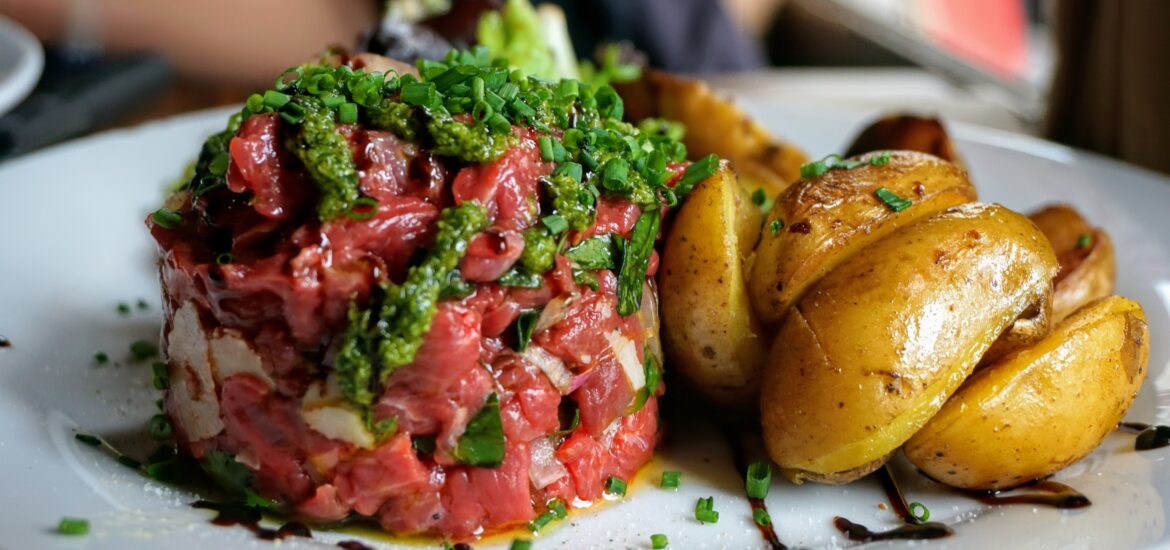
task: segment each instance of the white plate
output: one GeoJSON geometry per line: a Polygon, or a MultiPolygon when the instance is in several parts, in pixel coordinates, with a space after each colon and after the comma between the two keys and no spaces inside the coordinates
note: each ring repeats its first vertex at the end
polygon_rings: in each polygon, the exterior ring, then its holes
{"type": "MultiPolygon", "coordinates": [[[[130,341],[157,338],[160,320],[153,245],[142,222],[208,134],[222,127],[228,111],[221,110],[168,120],[76,141],[0,166],[0,332],[13,343],[0,356],[0,548],[167,548],[174,550],[261,545],[245,529],[210,526],[207,513],[188,507],[195,495],[156,484],[71,439],[75,426],[133,448],[155,407],[148,366],[125,363],[130,341]],[[51,533],[61,516],[89,517],[93,527],[89,536],[72,538],[51,533]],[[119,301],[133,303],[142,296],[153,306],[124,317],[114,311],[119,301]],[[92,356],[101,349],[123,365],[94,366],[92,356]]],[[[1111,232],[1118,251],[1118,292],[1140,301],[1146,307],[1152,335],[1150,377],[1129,419],[1170,424],[1170,346],[1165,339],[1170,330],[1170,179],[1034,139],[962,127],[957,134],[983,197],[1024,211],[1054,200],[1069,201],[1111,232]]],[[[933,547],[1063,548],[1072,547],[1130,548],[1165,544],[1170,472],[1161,467],[1170,449],[1134,453],[1131,434],[1114,434],[1091,456],[1057,476],[1082,491],[1095,503],[1086,510],[1064,511],[1028,506],[988,508],[938,487],[900,464],[897,471],[909,499],[926,503],[935,519],[954,525],[956,536],[929,544],[933,547]]],[[[648,548],[651,533],[665,533],[676,548],[763,548],[724,439],[699,413],[686,418],[670,418],[670,437],[624,503],[578,513],[539,538],[536,548],[648,548]],[[700,525],[692,518],[696,498],[713,495],[722,519],[715,525],[700,525]],[[664,469],[683,470],[683,486],[675,493],[649,484],[664,469]]],[[[777,480],[767,500],[782,540],[790,545],[818,547],[848,544],[830,524],[836,514],[879,529],[896,526],[894,515],[878,506],[886,500],[876,481],[866,480],[844,487],[792,486],[777,480]]],[[[748,105],[767,124],[817,155],[840,150],[865,118],[810,108],[748,105]]],[[[313,541],[285,540],[284,547],[323,548],[353,535],[317,532],[313,541]]],[[[507,547],[506,539],[476,547],[507,547]]]]}
{"type": "Polygon", "coordinates": [[[0,14],[0,115],[4,114],[24,99],[37,83],[43,68],[43,52],[39,42],[28,30],[0,14]]]}

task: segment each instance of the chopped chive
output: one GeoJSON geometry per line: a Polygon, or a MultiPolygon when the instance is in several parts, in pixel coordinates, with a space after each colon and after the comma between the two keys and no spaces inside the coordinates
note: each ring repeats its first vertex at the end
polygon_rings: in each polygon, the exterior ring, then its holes
{"type": "Polygon", "coordinates": [[[149,309],[149,303],[145,299],[139,298],[136,303],[137,309],[141,310],[145,310],[149,309]]]}
{"type": "Polygon", "coordinates": [[[548,503],[548,509],[559,519],[563,519],[567,517],[567,509],[565,503],[560,498],[554,499],[548,503]]]}
{"type": "Polygon", "coordinates": [[[401,101],[408,104],[430,108],[437,105],[439,101],[437,93],[433,84],[425,83],[411,83],[403,86],[400,97],[401,101]]]}
{"type": "Polygon", "coordinates": [[[657,550],[666,549],[669,543],[667,536],[664,534],[651,534],[651,544],[653,549],[657,550]]]}
{"type": "Polygon", "coordinates": [[[509,550],[530,550],[532,547],[532,541],[527,539],[514,539],[511,543],[509,550]]]}
{"type": "Polygon", "coordinates": [[[263,111],[265,107],[263,97],[259,94],[253,93],[246,99],[246,108],[251,113],[258,113],[263,111]]]}
{"type": "Polygon", "coordinates": [[[289,95],[273,90],[267,90],[262,97],[263,104],[273,109],[278,109],[289,103],[291,99],[289,95]]]}
{"type": "Polygon", "coordinates": [[[783,228],[784,224],[782,220],[777,219],[770,222],[769,226],[769,230],[772,236],[777,235],[779,231],[783,228]]]}
{"type": "Polygon", "coordinates": [[[160,208],[153,213],[151,217],[153,223],[164,229],[172,229],[178,226],[182,219],[181,214],[177,211],[165,208],[160,208]]]}
{"type": "Polygon", "coordinates": [[[885,205],[895,212],[899,212],[911,206],[912,202],[909,200],[899,196],[884,187],[879,187],[874,193],[885,205]]]}
{"type": "Polygon", "coordinates": [[[748,466],[745,487],[748,498],[762,499],[766,497],[770,489],[771,477],[772,473],[770,464],[766,462],[755,462],[748,466]]]}
{"type": "Polygon", "coordinates": [[[345,213],[347,217],[355,220],[362,221],[370,219],[377,213],[378,205],[378,201],[370,197],[360,197],[354,201],[352,205],[345,213]]]}
{"type": "Polygon", "coordinates": [[[552,141],[550,137],[546,136],[540,136],[537,140],[537,144],[540,151],[541,157],[546,162],[554,160],[552,141]]]}
{"type": "Polygon", "coordinates": [[[578,81],[570,79],[562,79],[559,83],[556,92],[556,97],[561,100],[576,96],[579,94],[578,81]]]}
{"type": "Polygon", "coordinates": [[[660,487],[665,488],[678,488],[680,483],[681,472],[677,471],[663,471],[661,476],[660,487]]]}
{"type": "Polygon", "coordinates": [[[1081,249],[1089,247],[1092,243],[1092,236],[1089,234],[1082,234],[1078,236],[1076,244],[1076,248],[1081,249]]]}
{"type": "Polygon", "coordinates": [[[497,113],[488,118],[488,123],[493,132],[500,134],[505,134],[511,131],[511,123],[502,115],[497,113]]]}
{"type": "Polygon", "coordinates": [[[695,518],[702,523],[717,523],[719,518],[719,513],[713,509],[713,497],[699,498],[695,508],[695,518]]]}
{"type": "Polygon", "coordinates": [[[908,508],[911,514],[920,524],[928,521],[930,517],[930,513],[928,508],[920,502],[915,501],[909,504],[908,508]]]}
{"type": "Polygon", "coordinates": [[[719,166],[719,159],[716,155],[712,154],[691,164],[684,172],[674,186],[675,193],[680,197],[684,197],[700,182],[715,174],[719,166]]]}
{"type": "Polygon", "coordinates": [[[57,526],[57,533],[76,536],[88,534],[90,526],[88,519],[64,517],[60,520],[57,526]]]}
{"type": "Polygon", "coordinates": [[[602,179],[602,187],[610,191],[619,192],[628,189],[629,165],[625,159],[618,157],[614,157],[606,161],[602,170],[603,174],[602,179]]]}
{"type": "Polygon", "coordinates": [[[109,359],[108,354],[102,351],[94,353],[94,362],[99,365],[103,365],[108,363],[109,359]]]}
{"type": "Polygon", "coordinates": [[[93,447],[97,447],[101,445],[101,441],[98,437],[91,435],[79,432],[74,434],[75,439],[80,442],[93,447]]]}
{"type": "Polygon", "coordinates": [[[165,390],[169,388],[169,374],[167,364],[162,362],[154,362],[152,365],[153,386],[158,390],[165,390]]]}
{"type": "Polygon", "coordinates": [[[546,511],[537,516],[536,518],[529,522],[528,526],[529,530],[535,533],[541,530],[554,520],[557,518],[554,513],[550,511],[546,511]]]}
{"type": "Polygon", "coordinates": [[[536,114],[535,110],[522,100],[516,99],[511,102],[509,106],[516,115],[517,118],[525,118],[531,120],[536,114]]]}
{"type": "Polygon", "coordinates": [[[766,526],[771,525],[771,519],[769,513],[763,508],[755,508],[753,511],[753,519],[756,524],[762,526],[766,526]]]}
{"type": "Polygon", "coordinates": [[[625,496],[627,488],[627,483],[623,480],[615,476],[611,476],[606,480],[605,491],[616,496],[625,496]]]}
{"type": "Polygon", "coordinates": [[[341,124],[352,124],[357,122],[358,118],[358,112],[356,103],[346,102],[338,106],[338,119],[341,124]]]}
{"type": "Polygon", "coordinates": [[[162,441],[170,438],[173,433],[173,428],[167,416],[161,414],[157,414],[152,417],[149,422],[149,432],[154,439],[162,441]]]}
{"type": "Polygon", "coordinates": [[[216,256],[215,261],[217,265],[225,265],[230,264],[234,261],[234,256],[229,252],[225,252],[216,256]]]}
{"type": "Polygon", "coordinates": [[[131,309],[130,305],[124,302],[122,302],[117,304],[116,309],[117,313],[124,316],[131,314],[131,309]]]}
{"type": "Polygon", "coordinates": [[[550,215],[542,218],[542,222],[549,231],[554,235],[562,233],[567,230],[569,226],[564,217],[556,214],[550,215]]]}
{"type": "Polygon", "coordinates": [[[575,162],[566,162],[564,163],[558,164],[553,173],[553,176],[566,175],[576,182],[581,182],[583,175],[582,165],[575,162]]]}
{"type": "Polygon", "coordinates": [[[279,112],[282,119],[291,124],[300,124],[304,119],[306,112],[304,107],[297,103],[290,102],[279,112]]]}
{"type": "Polygon", "coordinates": [[[346,101],[344,97],[337,95],[331,95],[323,98],[322,101],[323,105],[329,108],[337,108],[346,103],[346,101]]]}
{"type": "Polygon", "coordinates": [[[883,166],[889,163],[891,157],[889,151],[884,151],[869,159],[869,164],[873,166],[883,166]]]}
{"type": "Polygon", "coordinates": [[[132,343],[129,347],[129,349],[134,359],[141,361],[157,355],[158,351],[157,347],[151,343],[143,340],[139,340],[132,343]]]}
{"type": "Polygon", "coordinates": [[[763,188],[758,188],[752,193],[751,198],[752,202],[757,206],[763,206],[767,200],[767,195],[763,188]]]}

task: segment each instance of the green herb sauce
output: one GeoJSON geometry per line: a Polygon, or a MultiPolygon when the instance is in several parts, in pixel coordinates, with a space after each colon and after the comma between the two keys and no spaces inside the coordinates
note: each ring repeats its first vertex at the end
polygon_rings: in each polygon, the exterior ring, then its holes
{"type": "Polygon", "coordinates": [[[477,203],[470,202],[447,208],[440,215],[433,245],[422,262],[410,268],[404,282],[400,285],[385,283],[380,284],[380,299],[373,299],[363,308],[355,302],[351,304],[335,363],[342,393],[353,403],[365,407],[370,406],[381,387],[395,370],[411,362],[431,326],[439,298],[451,275],[466,252],[469,240],[488,225],[487,211],[477,203]]]}

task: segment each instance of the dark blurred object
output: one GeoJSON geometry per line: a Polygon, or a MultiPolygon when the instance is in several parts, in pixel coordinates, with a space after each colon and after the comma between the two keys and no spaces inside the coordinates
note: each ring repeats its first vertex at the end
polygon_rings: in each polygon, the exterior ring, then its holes
{"type": "Polygon", "coordinates": [[[860,132],[844,155],[850,157],[877,150],[907,150],[928,153],[963,167],[963,162],[945,127],[939,119],[908,114],[893,114],[876,120],[860,132]]]}
{"type": "MultiPolygon", "coordinates": [[[[557,4],[565,13],[574,49],[578,58],[589,59],[605,44],[613,42],[630,42],[648,57],[651,66],[674,72],[693,73],[733,72],[759,68],[765,65],[762,48],[732,22],[718,0],[552,0],[544,3],[557,4]]],[[[503,0],[454,0],[451,11],[445,15],[429,18],[415,24],[399,21],[385,21],[367,42],[367,50],[404,60],[441,58],[451,47],[463,48],[473,45],[479,18],[484,10],[501,8],[503,0]]]]}
{"type": "Polygon", "coordinates": [[[912,66],[910,61],[840,23],[817,15],[799,2],[790,2],[780,10],[764,38],[771,64],[782,66],[912,66]]]}
{"type": "Polygon", "coordinates": [[[765,59],[761,46],[734,24],[718,0],[551,0],[564,10],[570,27],[570,35],[578,57],[586,58],[605,42],[629,41],[647,54],[651,66],[673,72],[697,74],[742,71],[764,67],[765,59]]]}
{"type": "Polygon", "coordinates": [[[111,57],[79,57],[72,50],[67,53],[50,51],[46,55],[45,71],[33,93],[18,107],[0,119],[0,160],[23,154],[108,125],[137,110],[163,90],[172,75],[171,65],[159,55],[139,54],[111,57]]]}
{"type": "Polygon", "coordinates": [[[414,23],[390,17],[384,18],[365,44],[366,51],[377,53],[399,60],[410,61],[417,59],[441,59],[451,48],[466,48],[474,44],[479,18],[484,11],[501,9],[503,5],[503,0],[454,0],[451,10],[447,13],[414,23]]]}
{"type": "Polygon", "coordinates": [[[933,0],[921,2],[876,2],[868,0],[787,0],[770,39],[780,62],[846,65],[898,64],[900,56],[1010,112],[1024,122],[1038,122],[1043,114],[1043,90],[1048,59],[1043,49],[1032,48],[1030,40],[1035,30],[1029,27],[1026,5],[1020,0],[933,0]],[[786,54],[783,44],[795,44],[786,54]]]}
{"type": "Polygon", "coordinates": [[[1052,23],[1059,59],[1049,105],[1046,134],[1052,139],[1103,153],[1170,174],[1170,34],[1165,27],[1170,20],[1170,3],[1163,0],[1061,0],[1056,3],[1052,23]]]}

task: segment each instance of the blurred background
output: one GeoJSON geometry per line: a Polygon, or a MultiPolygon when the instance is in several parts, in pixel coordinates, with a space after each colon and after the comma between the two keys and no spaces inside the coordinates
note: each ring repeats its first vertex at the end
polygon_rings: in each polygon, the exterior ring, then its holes
{"type": "MultiPolygon", "coordinates": [[[[1170,34],[1162,30],[1170,20],[1170,1],[1150,0],[552,0],[564,17],[568,55],[606,67],[606,55],[621,55],[621,61],[702,76],[727,94],[862,112],[906,111],[1035,135],[1095,151],[1170,174],[1170,34]]],[[[198,109],[238,103],[250,93],[268,87],[282,70],[321,53],[327,46],[389,54],[401,59],[441,57],[450,47],[465,47],[485,39],[482,18],[516,0],[117,0],[0,0],[0,113],[0,161],[71,137],[198,109]]],[[[506,8],[496,40],[510,41],[511,22],[506,8]]]]}

